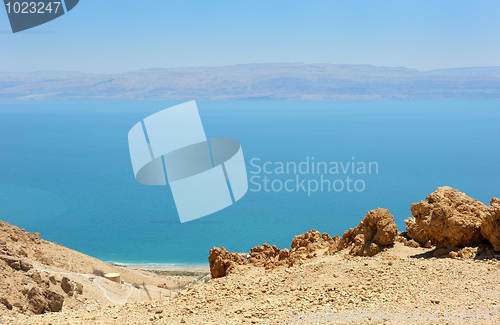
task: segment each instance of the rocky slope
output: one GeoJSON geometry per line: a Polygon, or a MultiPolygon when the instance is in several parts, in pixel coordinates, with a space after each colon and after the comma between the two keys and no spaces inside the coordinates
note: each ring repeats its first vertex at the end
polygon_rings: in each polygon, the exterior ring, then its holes
{"type": "Polygon", "coordinates": [[[54,243],[43,240],[38,233],[30,233],[4,222],[0,221],[0,316],[21,313],[28,315],[77,309],[95,306],[118,304],[129,302],[148,300],[174,294],[168,288],[177,288],[178,283],[185,283],[186,279],[179,277],[163,277],[156,274],[109,264],[54,243]],[[124,284],[115,283],[101,276],[107,273],[119,273],[124,284]]]}

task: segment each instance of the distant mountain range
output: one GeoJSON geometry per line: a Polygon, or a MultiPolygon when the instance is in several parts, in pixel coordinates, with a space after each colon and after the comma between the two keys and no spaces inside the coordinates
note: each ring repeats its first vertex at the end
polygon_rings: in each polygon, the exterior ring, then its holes
{"type": "Polygon", "coordinates": [[[400,67],[379,67],[368,65],[336,65],[330,64],[274,63],[272,64],[251,64],[211,67],[176,68],[164,69],[149,69],[113,74],[92,74],[72,72],[57,72],[49,71],[24,73],[0,72],[0,99],[33,100],[185,100],[191,99],[208,100],[335,100],[446,99],[500,99],[500,67],[480,67],[445,69],[422,71],[400,67]]]}

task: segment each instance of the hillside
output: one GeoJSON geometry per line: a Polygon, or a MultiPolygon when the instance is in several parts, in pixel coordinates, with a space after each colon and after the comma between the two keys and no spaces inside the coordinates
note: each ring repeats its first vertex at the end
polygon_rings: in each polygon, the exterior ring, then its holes
{"type": "Polygon", "coordinates": [[[338,100],[443,99],[500,99],[500,67],[483,67],[444,69],[429,71],[421,71],[399,67],[379,67],[368,65],[348,65],[285,63],[267,64],[250,64],[214,67],[173,68],[169,69],[150,69],[112,74],[89,74],[73,72],[61,72],[45,71],[24,73],[4,72],[0,73],[0,99],[70,100],[184,100],[188,99],[203,100],[338,100]]]}
{"type": "Polygon", "coordinates": [[[67,248],[61,245],[43,240],[38,233],[30,233],[0,220],[0,319],[9,315],[23,314],[28,315],[47,313],[53,311],[81,309],[90,307],[121,304],[128,302],[139,302],[167,296],[176,296],[178,287],[183,286],[193,281],[191,277],[176,276],[166,277],[157,275],[153,273],[109,264],[67,248]],[[107,273],[119,273],[124,284],[115,283],[102,276],[107,273]]]}

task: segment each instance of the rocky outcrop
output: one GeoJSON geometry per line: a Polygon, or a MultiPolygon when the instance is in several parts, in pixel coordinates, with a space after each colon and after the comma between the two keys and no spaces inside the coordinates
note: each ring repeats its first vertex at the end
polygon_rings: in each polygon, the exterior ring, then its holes
{"type": "Polygon", "coordinates": [[[266,243],[260,246],[253,247],[250,251],[249,257],[248,261],[256,266],[265,266],[275,262],[280,259],[280,249],[274,245],[272,246],[266,243]]]}
{"type": "Polygon", "coordinates": [[[500,199],[496,198],[492,198],[490,201],[490,205],[487,210],[485,217],[481,224],[481,232],[482,236],[486,239],[492,244],[495,251],[500,253],[500,199]]]}
{"type": "Polygon", "coordinates": [[[378,253],[385,246],[391,245],[393,244],[398,233],[392,214],[386,209],[379,208],[374,210],[369,211],[365,217],[356,228],[347,230],[343,235],[337,248],[338,251],[346,248],[350,248],[350,254],[361,256],[372,256],[378,253]]]}
{"type": "Polygon", "coordinates": [[[209,254],[209,262],[212,278],[216,278],[226,276],[237,265],[251,264],[255,266],[262,267],[269,269],[282,265],[290,266],[300,264],[309,258],[315,257],[317,249],[325,249],[331,246],[336,246],[340,239],[338,236],[332,238],[326,233],[321,233],[315,229],[308,232],[294,237],[291,244],[291,248],[280,250],[277,246],[266,243],[260,246],[253,247],[248,255],[248,260],[240,254],[228,252],[225,248],[214,247],[209,254]]]}
{"type": "Polygon", "coordinates": [[[264,266],[268,269],[282,265],[290,266],[300,264],[313,257],[317,256],[316,251],[322,249],[326,249],[337,244],[340,239],[338,236],[332,238],[326,233],[321,233],[318,231],[313,229],[303,234],[295,236],[291,243],[290,250],[286,249],[280,250],[275,246],[271,246],[266,244],[252,248],[249,261],[256,266],[264,266]],[[258,261],[265,261],[263,262],[257,262],[252,258],[259,256],[258,261]],[[252,254],[253,251],[257,252],[262,251],[261,253],[252,254]],[[267,247],[267,250],[261,251],[263,247],[267,247]]]}
{"type": "Polygon", "coordinates": [[[31,263],[27,262],[27,261],[10,256],[2,255],[0,255],[0,259],[5,261],[10,267],[16,270],[29,271],[32,267],[31,263]]]}
{"type": "Polygon", "coordinates": [[[321,233],[316,230],[310,230],[310,231],[301,235],[295,236],[291,244],[291,249],[294,250],[298,249],[302,247],[306,248],[307,251],[313,251],[319,249],[326,248],[331,245],[336,241],[336,237],[332,238],[326,233],[321,233]]]}
{"type": "Polygon", "coordinates": [[[52,291],[46,290],[42,292],[38,287],[33,287],[27,293],[29,308],[34,314],[41,314],[45,312],[56,312],[61,310],[63,305],[64,300],[63,296],[52,291]]]}
{"type": "Polygon", "coordinates": [[[229,252],[224,248],[215,247],[210,250],[209,261],[212,278],[224,277],[237,265],[250,264],[268,269],[283,265],[290,266],[300,264],[309,259],[317,256],[317,250],[324,250],[326,254],[332,254],[347,247],[351,247],[350,253],[354,255],[369,256],[375,255],[384,247],[393,244],[398,233],[394,219],[387,209],[379,209],[368,211],[366,216],[356,228],[346,231],[342,237],[336,236],[332,238],[326,233],[321,233],[314,229],[300,235],[295,236],[289,249],[281,250],[277,247],[266,243],[251,249],[247,260],[239,254],[229,252]]]}
{"type": "Polygon", "coordinates": [[[217,278],[226,276],[236,265],[243,265],[249,262],[243,257],[240,254],[229,252],[224,248],[215,247],[210,250],[209,255],[209,262],[210,270],[212,278],[217,278]]]}
{"type": "Polygon", "coordinates": [[[481,224],[486,215],[487,207],[482,203],[451,187],[446,186],[439,188],[434,192],[427,196],[426,201],[411,204],[411,212],[415,219],[405,220],[407,227],[408,236],[422,244],[426,244],[427,240],[431,240],[432,244],[437,247],[460,246],[467,246],[480,244],[484,238],[481,235],[481,224]]]}

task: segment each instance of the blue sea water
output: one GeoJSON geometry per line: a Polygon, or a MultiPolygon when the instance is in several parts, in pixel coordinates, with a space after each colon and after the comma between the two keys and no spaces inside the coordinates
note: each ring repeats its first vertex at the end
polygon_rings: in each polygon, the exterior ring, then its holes
{"type": "Polygon", "coordinates": [[[449,185],[487,204],[492,196],[500,197],[500,101],[363,101],[297,102],[285,101],[197,102],[207,137],[227,137],[236,139],[241,143],[249,177],[256,176],[284,181],[297,177],[307,180],[319,179],[320,175],[304,174],[295,175],[255,174],[264,162],[334,162],[351,163],[376,162],[379,173],[338,175],[322,175],[332,181],[345,181],[346,175],[364,185],[364,191],[317,191],[310,195],[302,191],[253,191],[258,187],[250,182],[250,191],[237,203],[212,215],[183,224],[179,221],[169,187],[145,186],[135,182],[128,151],[127,133],[134,124],[153,113],[181,102],[111,101],[8,102],[0,103],[0,219],[32,232],[40,232],[42,237],[103,260],[127,264],[188,265],[207,265],[208,250],[214,246],[224,246],[231,251],[247,251],[252,247],[267,242],[282,248],[289,247],[292,237],[312,229],[340,236],[346,229],[356,226],[370,208],[385,207],[392,213],[400,230],[404,229],[404,219],[410,216],[410,204],[422,200],[439,186],[449,185]]]}

